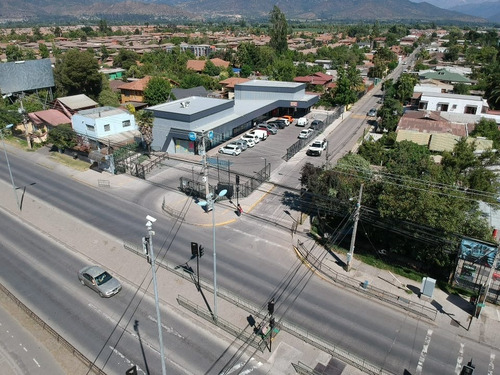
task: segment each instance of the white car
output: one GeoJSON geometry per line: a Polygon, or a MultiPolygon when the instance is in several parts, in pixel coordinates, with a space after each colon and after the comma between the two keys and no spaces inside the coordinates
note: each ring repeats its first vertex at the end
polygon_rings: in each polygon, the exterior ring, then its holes
{"type": "MultiPolygon", "coordinates": [[[[240,138],[247,141],[247,144],[250,140],[251,141],[255,144],[254,145],[260,142],[260,140],[258,136],[250,135],[251,134],[246,134],[244,135],[240,138]]],[[[252,147],[254,146],[250,146],[248,147],[252,147]]]]}
{"type": "Polygon", "coordinates": [[[304,127],[305,126],[308,124],[308,119],[306,117],[302,117],[298,119],[297,122],[296,126],[304,127]]]}
{"type": "Polygon", "coordinates": [[[302,130],[299,134],[298,137],[298,138],[302,139],[306,139],[310,137],[314,131],[310,128],[302,130]]]}
{"type": "Polygon", "coordinates": [[[238,146],[233,144],[229,144],[225,146],[224,146],[219,149],[219,153],[222,153],[231,155],[236,156],[240,154],[241,152],[241,148],[238,146]]]}
{"type": "Polygon", "coordinates": [[[261,141],[266,140],[268,136],[268,131],[263,129],[255,129],[246,134],[254,135],[252,136],[257,136],[261,141]]]}
{"type": "Polygon", "coordinates": [[[324,139],[320,140],[315,140],[309,147],[306,153],[311,156],[319,156],[323,153],[322,152],[326,150],[328,142],[324,139]]]}

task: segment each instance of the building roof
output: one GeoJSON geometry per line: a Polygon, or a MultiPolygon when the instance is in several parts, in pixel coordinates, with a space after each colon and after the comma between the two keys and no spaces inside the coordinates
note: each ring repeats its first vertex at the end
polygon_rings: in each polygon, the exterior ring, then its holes
{"type": "Polygon", "coordinates": [[[219,58],[212,58],[214,59],[210,59],[210,60],[215,66],[225,68],[229,67],[230,63],[230,62],[223,60],[219,58]]]}
{"type": "Polygon", "coordinates": [[[48,110],[38,111],[36,112],[28,113],[28,116],[32,122],[36,125],[49,124],[47,125],[55,126],[63,124],[71,124],[71,119],[61,112],[57,110],[53,109],[48,110]]]}
{"type": "Polygon", "coordinates": [[[0,90],[3,94],[14,93],[37,90],[38,89],[50,88],[55,86],[53,73],[52,64],[50,59],[42,59],[38,60],[33,60],[10,62],[0,64],[0,90]]]}
{"type": "Polygon", "coordinates": [[[427,133],[421,133],[417,131],[405,130],[398,130],[397,133],[396,141],[399,142],[404,141],[404,140],[413,142],[419,145],[421,145],[428,146],[431,135],[427,133]]]}
{"type": "Polygon", "coordinates": [[[117,108],[108,106],[103,106],[105,107],[100,107],[83,110],[79,111],[78,114],[89,118],[98,118],[107,117],[125,114],[123,113],[129,114],[129,112],[125,109],[121,108],[117,108]]]}
{"type": "Polygon", "coordinates": [[[404,130],[415,131],[423,133],[440,134],[452,134],[461,137],[467,137],[467,127],[462,124],[454,123],[440,116],[439,112],[433,111],[407,111],[401,118],[397,127],[397,131],[404,130]]]}
{"type": "Polygon", "coordinates": [[[472,81],[460,74],[447,71],[448,70],[439,70],[441,71],[432,72],[428,72],[421,75],[426,79],[433,79],[445,82],[469,83],[473,82],[472,81]]]}
{"type": "Polygon", "coordinates": [[[452,151],[457,143],[461,137],[455,135],[449,134],[432,134],[429,145],[429,150],[435,152],[452,151]]]}
{"type": "Polygon", "coordinates": [[[95,107],[99,104],[84,94],[78,94],[80,95],[76,95],[58,98],[57,100],[63,104],[63,105],[72,110],[76,110],[84,108],[95,107]]]}
{"type": "Polygon", "coordinates": [[[219,83],[227,88],[234,88],[235,85],[241,83],[250,81],[251,80],[247,78],[237,77],[232,77],[228,78],[219,82],[219,83]]]}
{"type": "Polygon", "coordinates": [[[329,83],[333,80],[333,76],[319,72],[306,76],[296,77],[294,78],[294,82],[308,83],[310,84],[321,85],[325,85],[329,83]]]}
{"type": "Polygon", "coordinates": [[[186,65],[187,69],[190,69],[199,72],[203,71],[203,70],[205,67],[206,60],[188,60],[186,65]]]}
{"type": "Polygon", "coordinates": [[[129,82],[121,84],[118,88],[118,89],[123,90],[140,91],[144,91],[148,84],[151,78],[151,76],[146,76],[144,78],[129,82]]]}
{"type": "Polygon", "coordinates": [[[193,96],[206,97],[208,96],[208,91],[202,86],[198,86],[193,88],[187,89],[177,88],[173,88],[171,92],[175,99],[182,99],[193,96]]]}

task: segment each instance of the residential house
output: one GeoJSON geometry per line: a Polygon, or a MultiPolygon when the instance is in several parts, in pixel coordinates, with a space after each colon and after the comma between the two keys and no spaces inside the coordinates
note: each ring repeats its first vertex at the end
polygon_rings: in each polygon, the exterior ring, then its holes
{"type": "Polygon", "coordinates": [[[92,149],[99,148],[103,145],[110,147],[119,147],[137,141],[141,139],[141,135],[136,124],[134,116],[124,109],[105,106],[81,111],[73,115],[71,121],[73,129],[79,136],[83,145],[89,145],[92,149]]]}
{"type": "Polygon", "coordinates": [[[225,98],[230,99],[234,99],[234,89],[236,84],[238,84],[250,81],[250,79],[246,78],[235,77],[231,77],[226,79],[219,82],[219,84],[221,84],[223,92],[222,93],[222,97],[225,98]]]}
{"type": "Polygon", "coordinates": [[[141,103],[141,104],[145,103],[144,96],[144,92],[152,76],[147,76],[143,78],[131,81],[132,82],[122,83],[118,88],[121,94],[121,100],[120,100],[122,104],[126,104],[130,103],[130,104],[134,105],[134,103],[141,103]]]}
{"type": "Polygon", "coordinates": [[[459,73],[453,72],[446,69],[444,69],[437,71],[430,71],[420,72],[419,75],[420,79],[432,79],[451,84],[463,83],[466,84],[471,84],[473,81],[459,73]]]}
{"type": "MultiPolygon", "coordinates": [[[[199,73],[203,72],[205,68],[206,62],[208,60],[202,59],[204,60],[188,60],[187,63],[187,69],[189,69],[199,73]]],[[[210,60],[214,65],[223,69],[227,69],[229,67],[230,63],[219,58],[212,58],[214,59],[210,59],[210,60]]]]}
{"type": "Polygon", "coordinates": [[[333,83],[333,76],[321,72],[318,72],[305,76],[294,77],[294,82],[302,83],[306,83],[306,88],[310,90],[314,87],[321,87],[323,91],[328,91],[332,87],[333,83]]]}
{"type": "Polygon", "coordinates": [[[63,113],[54,109],[46,110],[28,113],[28,120],[23,131],[30,138],[33,143],[41,143],[47,140],[47,135],[49,131],[62,124],[71,124],[71,119],[63,113]]]}
{"type": "Polygon", "coordinates": [[[469,95],[464,95],[436,92],[414,92],[412,99],[412,106],[424,110],[448,112],[463,114],[475,114],[486,113],[488,109],[488,105],[486,100],[479,96],[469,95]]]}
{"type": "MultiPolygon", "coordinates": [[[[480,153],[493,147],[493,141],[481,138],[473,138],[468,135],[474,129],[474,124],[460,123],[452,122],[441,116],[440,112],[430,111],[407,111],[400,119],[396,131],[397,135],[396,140],[398,142],[405,140],[413,142],[417,144],[427,146],[432,153],[441,153],[444,151],[452,151],[457,142],[462,138],[466,138],[468,143],[474,142],[476,147],[476,152],[480,153]]],[[[439,157],[433,159],[439,161],[439,157]]]]}
{"type": "Polygon", "coordinates": [[[122,68],[100,68],[99,72],[105,75],[110,81],[115,80],[121,80],[126,70],[122,68]]]}
{"type": "Polygon", "coordinates": [[[94,108],[98,108],[98,103],[93,100],[84,94],[70,96],[57,98],[53,104],[53,108],[60,111],[70,118],[78,111],[83,110],[94,108]]]}

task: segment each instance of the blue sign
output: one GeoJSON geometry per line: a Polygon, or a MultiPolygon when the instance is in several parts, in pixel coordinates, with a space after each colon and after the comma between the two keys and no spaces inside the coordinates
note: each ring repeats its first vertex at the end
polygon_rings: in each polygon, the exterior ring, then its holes
{"type": "Polygon", "coordinates": [[[195,132],[189,132],[188,137],[189,135],[189,140],[192,141],[196,141],[197,137],[195,132]]]}
{"type": "Polygon", "coordinates": [[[215,158],[208,158],[207,156],[206,161],[208,165],[217,166],[217,165],[227,167],[233,164],[233,163],[227,160],[215,158]]]}
{"type": "Polygon", "coordinates": [[[208,133],[208,137],[211,141],[214,137],[214,135],[213,131],[209,131],[208,133]]]}

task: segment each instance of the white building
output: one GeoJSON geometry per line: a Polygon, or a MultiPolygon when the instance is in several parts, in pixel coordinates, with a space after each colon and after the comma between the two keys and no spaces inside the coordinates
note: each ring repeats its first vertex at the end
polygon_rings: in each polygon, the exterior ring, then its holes
{"type": "Polygon", "coordinates": [[[134,116],[127,111],[123,109],[111,107],[99,107],[94,109],[82,110],[72,116],[72,126],[75,132],[83,138],[87,138],[88,142],[95,141],[105,145],[118,146],[142,139],[135,121],[134,116]]]}

